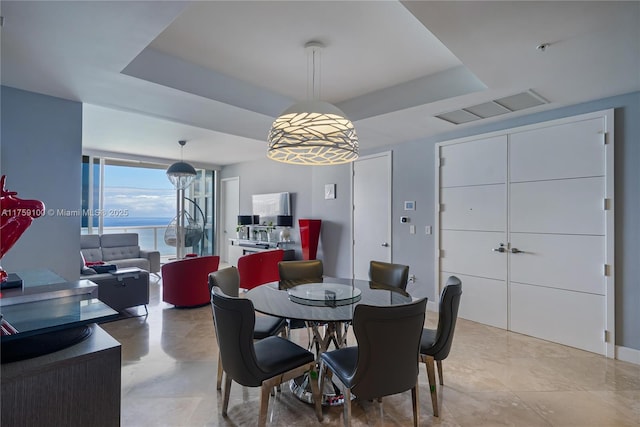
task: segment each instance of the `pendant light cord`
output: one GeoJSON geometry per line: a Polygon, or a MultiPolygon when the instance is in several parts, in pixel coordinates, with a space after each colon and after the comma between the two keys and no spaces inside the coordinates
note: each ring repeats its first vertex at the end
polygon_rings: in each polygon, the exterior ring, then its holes
{"type": "Polygon", "coordinates": [[[318,42],[309,42],[305,47],[307,50],[307,101],[315,101],[320,100],[321,96],[321,56],[322,44],[318,42]]]}

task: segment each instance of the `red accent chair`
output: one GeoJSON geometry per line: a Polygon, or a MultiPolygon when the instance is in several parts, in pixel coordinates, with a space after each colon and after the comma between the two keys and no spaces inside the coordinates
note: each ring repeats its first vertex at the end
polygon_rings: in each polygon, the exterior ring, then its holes
{"type": "Polygon", "coordinates": [[[163,289],[163,301],[174,305],[178,307],[192,307],[205,305],[210,303],[211,297],[209,293],[208,280],[209,273],[217,271],[219,266],[219,256],[200,256],[202,257],[187,258],[164,264],[161,269],[163,289]]]}
{"type": "Polygon", "coordinates": [[[279,274],[278,263],[283,260],[284,252],[281,248],[274,250],[259,252],[245,255],[239,258],[237,263],[237,267],[240,278],[240,288],[249,290],[258,286],[266,283],[279,281],[279,274]]]}

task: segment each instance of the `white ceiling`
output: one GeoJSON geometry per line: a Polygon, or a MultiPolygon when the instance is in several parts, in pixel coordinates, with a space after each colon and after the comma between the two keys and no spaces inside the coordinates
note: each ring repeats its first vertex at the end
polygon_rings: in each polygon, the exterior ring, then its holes
{"type": "Polygon", "coordinates": [[[322,99],[336,104],[354,120],[362,149],[413,140],[464,127],[433,118],[439,114],[531,89],[550,103],[490,119],[485,122],[640,90],[640,2],[548,1],[529,2],[387,1],[246,1],[170,2],[164,1],[62,2],[3,1],[0,6],[4,22],[1,33],[2,84],[85,103],[83,122],[83,145],[85,150],[100,153],[119,153],[148,160],[169,161],[179,157],[178,139],[187,139],[184,158],[199,165],[222,165],[262,158],[266,155],[266,136],[273,119],[291,104],[306,97],[308,71],[304,44],[313,39],[324,43],[321,68],[322,99]],[[535,49],[540,43],[551,44],[544,53],[535,49]]]}

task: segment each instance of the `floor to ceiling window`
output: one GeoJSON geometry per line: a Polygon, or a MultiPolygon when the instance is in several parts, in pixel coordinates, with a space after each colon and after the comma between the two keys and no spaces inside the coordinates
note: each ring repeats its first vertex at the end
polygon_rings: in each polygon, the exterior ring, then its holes
{"type": "MultiPolygon", "coordinates": [[[[86,234],[94,234],[132,232],[138,233],[140,248],[145,249],[155,249],[160,251],[163,257],[170,258],[176,255],[175,240],[177,211],[176,191],[165,175],[167,165],[152,164],[120,160],[83,156],[82,163],[83,184],[82,189],[82,232],[86,234]]],[[[185,252],[200,255],[209,255],[214,253],[214,204],[215,172],[208,170],[197,170],[197,178],[184,194],[186,200],[184,213],[193,235],[185,252]]]]}

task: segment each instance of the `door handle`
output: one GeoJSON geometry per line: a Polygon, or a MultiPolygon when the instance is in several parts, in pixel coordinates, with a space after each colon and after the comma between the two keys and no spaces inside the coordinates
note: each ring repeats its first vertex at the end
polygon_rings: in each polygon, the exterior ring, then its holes
{"type": "Polygon", "coordinates": [[[516,248],[511,248],[511,253],[515,254],[520,253],[524,253],[524,251],[522,251],[516,248]]]}
{"type": "Polygon", "coordinates": [[[389,247],[389,243],[385,242],[380,245],[384,247],[389,247]]]}
{"type": "Polygon", "coordinates": [[[506,250],[503,243],[500,243],[500,246],[497,248],[493,248],[492,251],[497,252],[504,253],[506,250]]]}

